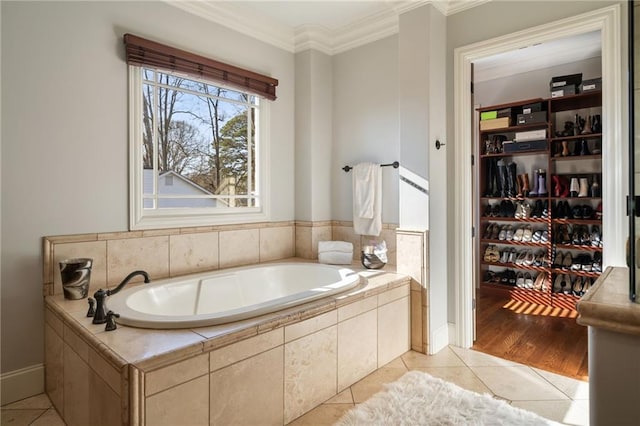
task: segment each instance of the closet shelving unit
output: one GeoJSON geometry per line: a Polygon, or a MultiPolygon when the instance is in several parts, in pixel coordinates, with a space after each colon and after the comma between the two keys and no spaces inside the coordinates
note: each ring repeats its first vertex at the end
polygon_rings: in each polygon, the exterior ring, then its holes
{"type": "Polygon", "coordinates": [[[572,253],[572,257],[599,254],[601,263],[602,247],[585,244],[566,244],[558,241],[559,226],[580,227],[591,232],[596,225],[602,239],[602,220],[594,216],[587,219],[565,218],[557,217],[556,204],[568,201],[570,207],[588,205],[595,212],[602,196],[572,197],[559,197],[555,192],[553,175],[562,176],[569,182],[573,178],[587,178],[591,186],[595,176],[602,189],[602,132],[558,137],[555,132],[563,130],[565,121],[572,121],[576,114],[584,116],[601,113],[601,91],[594,91],[560,98],[531,99],[510,103],[479,108],[480,112],[511,108],[511,124],[515,123],[517,114],[522,113],[522,106],[540,102],[548,120],[537,124],[513,125],[503,128],[479,131],[480,141],[478,148],[478,199],[479,229],[477,243],[478,280],[482,288],[507,293],[513,299],[550,306],[574,310],[580,296],[554,291],[554,284],[558,276],[569,277],[572,283],[577,279],[583,282],[587,278],[593,281],[602,273],[597,271],[564,269],[554,263],[559,253],[572,253]],[[531,190],[534,186],[533,165],[545,169],[547,195],[543,196],[502,197],[485,194],[488,162],[503,159],[505,163],[514,162],[518,165],[516,174],[528,173],[531,190]],[[516,132],[545,129],[546,134],[546,148],[533,151],[486,153],[486,141],[497,135],[505,135],[507,140],[512,140],[516,132]],[[532,208],[538,199],[548,206],[548,217],[524,218],[484,216],[487,206],[499,204],[504,200],[531,204],[532,208]],[[491,245],[496,246],[502,255],[503,250],[530,250],[544,253],[544,262],[542,266],[484,261],[485,248],[491,245]],[[530,226],[534,230],[547,231],[549,241],[510,241],[487,238],[487,227],[496,225],[517,227],[530,226]],[[499,273],[505,270],[532,274],[544,274],[544,290],[517,287],[508,283],[488,282],[488,271],[499,273]],[[596,154],[578,155],[575,146],[585,140],[591,152],[597,148],[601,150],[596,154]],[[569,157],[561,155],[563,143],[571,148],[569,157]]]}

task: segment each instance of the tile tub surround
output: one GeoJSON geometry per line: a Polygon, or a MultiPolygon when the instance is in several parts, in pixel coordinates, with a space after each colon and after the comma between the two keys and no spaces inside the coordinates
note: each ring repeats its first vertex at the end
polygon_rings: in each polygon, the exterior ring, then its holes
{"type": "Polygon", "coordinates": [[[86,316],[87,300],[70,301],[58,294],[46,298],[46,390],[54,405],[69,426],[95,420],[98,412],[103,424],[158,424],[184,421],[184,413],[189,412],[191,424],[217,424],[240,423],[285,424],[302,415],[408,350],[410,345],[410,285],[408,276],[387,272],[360,270],[364,285],[353,291],[275,313],[231,324],[182,330],[150,330],[119,326],[115,332],[104,332],[104,325],[93,325],[86,316]]]}
{"type": "MultiPolygon", "coordinates": [[[[529,410],[556,422],[573,425],[589,425],[589,383],[528,367],[468,349],[450,346],[432,357],[414,352],[408,352],[365,377],[340,393],[292,422],[290,426],[313,426],[334,424],[348,410],[357,404],[365,401],[377,392],[383,390],[385,384],[393,382],[409,370],[419,370],[453,383],[467,390],[482,393],[487,393],[503,400],[514,406],[529,410]],[[526,400],[535,395],[544,395],[543,400],[526,400]],[[548,401],[547,394],[559,397],[548,401]],[[522,387],[528,388],[527,394],[522,393],[522,387]],[[543,380],[536,379],[536,375],[540,376],[543,380]],[[553,388],[558,390],[563,394],[558,394],[553,388]]],[[[53,407],[46,395],[42,394],[1,407],[0,417],[9,424],[30,424],[34,426],[63,426],[64,424],[53,407]]],[[[178,363],[170,374],[179,374],[182,364],[178,363]]]]}
{"type": "Polygon", "coordinates": [[[332,240],[351,241],[354,246],[354,261],[360,263],[360,248],[373,238],[385,240],[388,250],[388,265],[396,265],[396,224],[384,224],[379,238],[354,234],[352,222],[336,221],[285,221],[276,222],[140,231],[50,236],[43,238],[43,270],[44,296],[62,294],[58,262],[64,259],[78,257],[88,257],[93,259],[90,287],[91,294],[100,288],[116,286],[130,271],[137,269],[146,270],[155,279],[179,276],[191,273],[279,260],[294,256],[312,260],[317,259],[317,246],[319,241],[332,240]]]}
{"type": "Polygon", "coordinates": [[[397,242],[397,264],[396,268],[399,273],[408,274],[411,278],[411,317],[412,321],[411,328],[412,333],[411,342],[412,350],[427,354],[429,349],[428,332],[428,315],[429,263],[429,231],[415,231],[396,229],[397,242]]]}
{"type": "Polygon", "coordinates": [[[98,233],[43,237],[43,270],[44,296],[62,294],[58,262],[66,258],[87,257],[94,259],[90,282],[90,295],[100,288],[116,286],[130,272],[137,269],[147,270],[153,280],[206,271],[290,258],[295,254],[295,226],[293,221],[249,224],[108,233],[98,233]]]}
{"type": "Polygon", "coordinates": [[[369,243],[370,240],[385,240],[387,247],[388,265],[396,265],[396,224],[383,224],[381,232],[378,237],[355,234],[352,222],[344,221],[295,221],[295,248],[296,256],[307,259],[317,259],[317,252],[318,242],[331,240],[352,242],[354,249],[353,260],[359,263],[361,248],[369,243]]]}

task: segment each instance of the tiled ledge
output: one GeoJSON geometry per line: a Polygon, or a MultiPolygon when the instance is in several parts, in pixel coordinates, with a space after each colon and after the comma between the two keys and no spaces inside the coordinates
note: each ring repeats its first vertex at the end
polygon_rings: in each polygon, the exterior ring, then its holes
{"type": "Polygon", "coordinates": [[[579,315],[577,322],[582,325],[595,327],[615,332],[640,336],[640,304],[629,301],[629,280],[628,267],[608,267],[598,279],[590,291],[578,302],[577,309],[579,315]]]}
{"type": "MultiPolygon", "coordinates": [[[[173,363],[186,357],[204,353],[286,325],[293,324],[370,296],[377,295],[409,283],[410,277],[398,274],[388,267],[384,270],[375,271],[363,269],[355,263],[352,268],[358,271],[363,279],[361,285],[351,292],[315,301],[285,310],[238,322],[214,326],[177,330],[153,330],[122,326],[113,332],[104,332],[104,324],[95,325],[85,316],[88,307],[87,300],[65,300],[62,295],[46,296],[47,317],[52,320],[57,319],[72,328],[81,338],[94,347],[115,367],[119,369],[126,364],[131,364],[143,370],[153,369],[173,363]]],[[[287,261],[300,261],[300,259],[287,259],[287,261]]]]}

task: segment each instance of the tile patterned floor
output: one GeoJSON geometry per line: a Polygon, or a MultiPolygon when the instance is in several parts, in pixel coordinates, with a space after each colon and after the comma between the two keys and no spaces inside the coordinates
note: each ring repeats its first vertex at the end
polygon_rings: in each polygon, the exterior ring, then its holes
{"type": "Polygon", "coordinates": [[[551,420],[568,425],[588,425],[588,383],[519,364],[472,350],[453,347],[448,347],[433,356],[428,356],[415,352],[409,352],[366,377],[310,412],[292,422],[289,426],[324,425],[331,425],[347,411],[382,389],[384,384],[394,381],[409,370],[419,370],[453,383],[465,389],[481,393],[488,393],[513,405],[536,413],[551,420]]]}
{"type": "MultiPolygon", "coordinates": [[[[415,352],[408,352],[366,377],[290,424],[294,426],[313,425],[332,425],[348,410],[383,389],[383,385],[397,379],[410,370],[419,370],[453,383],[465,389],[481,393],[488,393],[515,406],[532,411],[546,418],[569,425],[588,425],[588,383],[512,362],[471,350],[454,347],[448,347],[432,357],[415,352]]],[[[1,407],[0,416],[2,426],[55,426],[64,425],[46,395],[42,394],[1,407]]]]}
{"type": "Polygon", "coordinates": [[[0,420],[1,426],[24,426],[28,425],[39,426],[64,426],[65,424],[53,407],[48,397],[44,393],[36,396],[12,403],[1,407],[0,412],[0,420]]]}

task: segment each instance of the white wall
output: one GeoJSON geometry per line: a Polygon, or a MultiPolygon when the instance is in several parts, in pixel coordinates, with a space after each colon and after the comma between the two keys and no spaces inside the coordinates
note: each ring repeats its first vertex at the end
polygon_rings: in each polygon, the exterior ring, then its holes
{"type": "Polygon", "coordinates": [[[292,54],[193,16],[160,2],[2,2],[2,184],[2,322],[2,373],[43,362],[43,318],[41,236],[128,230],[128,210],[127,67],[124,60],[123,34],[129,32],[260,72],[279,79],[278,96],[271,109],[272,151],[272,220],[294,220],[294,59],[292,54]]]}
{"type": "MultiPolygon", "coordinates": [[[[360,162],[390,163],[399,159],[398,86],[398,36],[391,36],[334,56],[333,61],[333,147],[331,176],[332,180],[332,219],[349,221],[353,219],[352,212],[352,195],[351,174],[340,170],[345,165],[353,165],[360,162]]],[[[398,223],[398,170],[386,166],[382,171],[382,219],[383,223],[398,223]]]]}
{"type": "Polygon", "coordinates": [[[297,220],[318,221],[331,220],[331,206],[332,142],[333,88],[332,77],[332,57],[315,50],[306,50],[295,55],[295,121],[296,147],[295,151],[296,165],[295,200],[297,220]]]}
{"type": "MultiPolygon", "coordinates": [[[[429,256],[430,262],[428,270],[429,330],[429,353],[435,353],[448,344],[448,330],[447,295],[448,291],[447,250],[448,245],[446,200],[448,191],[446,153],[446,145],[439,150],[434,147],[436,139],[446,144],[446,48],[442,42],[446,34],[446,17],[431,5],[427,5],[400,15],[400,90],[401,156],[403,165],[425,180],[429,195],[406,191],[409,186],[401,180],[400,205],[400,228],[405,229],[429,230],[429,256]],[[414,217],[414,211],[419,211],[422,217],[414,217]]],[[[403,177],[409,177],[407,173],[403,170],[403,177]]]]}

